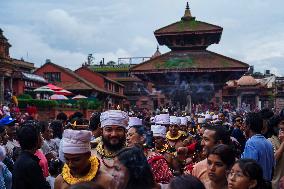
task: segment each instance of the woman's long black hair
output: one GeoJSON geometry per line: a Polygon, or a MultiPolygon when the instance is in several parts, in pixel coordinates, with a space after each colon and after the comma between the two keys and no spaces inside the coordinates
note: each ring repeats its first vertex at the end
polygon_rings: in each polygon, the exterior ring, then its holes
{"type": "Polygon", "coordinates": [[[129,173],[129,180],[126,189],[150,189],[154,187],[155,185],[154,177],[153,176],[150,165],[149,165],[142,149],[138,147],[133,147],[129,148],[125,148],[121,150],[118,154],[118,159],[127,169],[129,173]]]}

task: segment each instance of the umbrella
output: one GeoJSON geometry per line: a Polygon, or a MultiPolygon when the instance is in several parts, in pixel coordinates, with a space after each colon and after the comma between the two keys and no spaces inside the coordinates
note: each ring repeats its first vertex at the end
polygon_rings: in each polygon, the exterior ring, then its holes
{"type": "Polygon", "coordinates": [[[65,100],[69,99],[65,96],[63,95],[53,94],[55,95],[51,95],[50,98],[52,100],[65,100]]]}
{"type": "Polygon", "coordinates": [[[49,87],[51,90],[58,91],[64,89],[62,88],[49,83],[49,84],[45,86],[49,87]]]}
{"type": "Polygon", "coordinates": [[[68,96],[73,94],[71,93],[73,92],[67,91],[69,90],[61,89],[63,90],[55,91],[55,94],[68,96]]]}
{"type": "Polygon", "coordinates": [[[32,91],[37,92],[43,92],[54,93],[54,91],[50,89],[50,88],[46,86],[42,86],[42,87],[37,88],[32,91]]]}
{"type": "Polygon", "coordinates": [[[88,98],[88,97],[81,95],[77,95],[75,96],[71,99],[76,99],[74,100],[80,99],[84,99],[88,98]]]}

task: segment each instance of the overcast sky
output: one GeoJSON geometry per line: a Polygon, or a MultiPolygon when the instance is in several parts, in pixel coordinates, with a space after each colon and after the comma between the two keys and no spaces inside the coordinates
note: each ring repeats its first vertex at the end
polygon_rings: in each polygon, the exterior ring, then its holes
{"type": "MultiPolygon", "coordinates": [[[[85,60],[89,53],[93,53],[96,63],[103,57],[108,61],[112,60],[117,61],[117,57],[144,56],[151,56],[155,51],[157,43],[153,31],[167,25],[180,20],[184,13],[186,0],[109,0],[105,1],[99,0],[0,0],[0,25],[12,46],[10,50],[11,57],[18,59],[22,57],[26,60],[34,63],[39,67],[48,59],[57,64],[74,69],[78,68],[85,60]]],[[[255,66],[255,70],[263,72],[266,68],[279,75],[284,75],[284,28],[284,0],[193,0],[189,2],[192,14],[198,20],[218,25],[224,28],[223,34],[219,45],[210,45],[209,50],[231,57],[255,66]]],[[[162,53],[169,51],[167,47],[159,47],[162,53]]]]}

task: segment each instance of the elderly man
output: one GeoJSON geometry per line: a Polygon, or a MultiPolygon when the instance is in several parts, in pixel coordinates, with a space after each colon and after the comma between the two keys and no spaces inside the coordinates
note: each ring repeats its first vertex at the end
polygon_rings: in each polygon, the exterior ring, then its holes
{"type": "Polygon", "coordinates": [[[115,158],[118,151],[125,147],[126,137],[126,129],[128,126],[128,122],[129,118],[126,112],[125,112],[118,110],[110,110],[102,113],[100,118],[102,130],[102,140],[97,146],[93,154],[97,156],[100,160],[101,164],[101,168],[107,172],[111,172],[114,166],[113,164],[114,158],[115,158]]]}
{"type": "Polygon", "coordinates": [[[78,130],[66,129],[63,134],[63,151],[66,162],[60,175],[56,177],[55,182],[54,189],[66,189],[71,185],[76,184],[82,182],[95,182],[100,185],[104,186],[105,188],[110,189],[114,187],[111,176],[104,172],[100,170],[100,163],[98,158],[94,156],[91,156],[91,148],[90,143],[92,135],[91,131],[83,130],[78,130]]]}

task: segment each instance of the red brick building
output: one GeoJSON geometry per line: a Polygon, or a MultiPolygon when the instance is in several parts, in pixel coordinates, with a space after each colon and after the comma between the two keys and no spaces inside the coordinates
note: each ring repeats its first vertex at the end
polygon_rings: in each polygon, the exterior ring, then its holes
{"type": "Polygon", "coordinates": [[[105,108],[109,108],[113,106],[114,107],[118,105],[122,106],[123,99],[127,98],[123,94],[123,85],[109,79],[100,75],[87,70],[83,67],[78,69],[76,73],[71,70],[67,68],[62,67],[49,61],[48,60],[45,64],[35,71],[35,73],[45,78],[49,82],[70,91],[74,94],[79,94],[84,95],[90,97],[95,97],[104,102],[105,108]]]}
{"type": "Polygon", "coordinates": [[[11,46],[7,38],[3,34],[3,32],[0,28],[0,101],[2,104],[5,100],[8,101],[10,96],[13,91],[18,95],[23,93],[34,89],[47,83],[46,80],[42,77],[32,74],[32,72],[35,68],[33,63],[27,62],[23,60],[18,60],[10,57],[9,50],[11,46]]]}
{"type": "MultiPolygon", "coordinates": [[[[126,109],[139,110],[143,109],[152,110],[161,107],[166,106],[167,100],[164,95],[160,92],[155,90],[153,83],[143,81],[135,76],[131,75],[129,69],[136,64],[126,63],[128,64],[124,64],[114,65],[93,65],[89,66],[90,69],[116,81],[124,85],[125,86],[124,91],[124,95],[128,98],[124,102],[124,106],[126,109]]],[[[152,58],[160,55],[158,48],[152,58]]]]}

